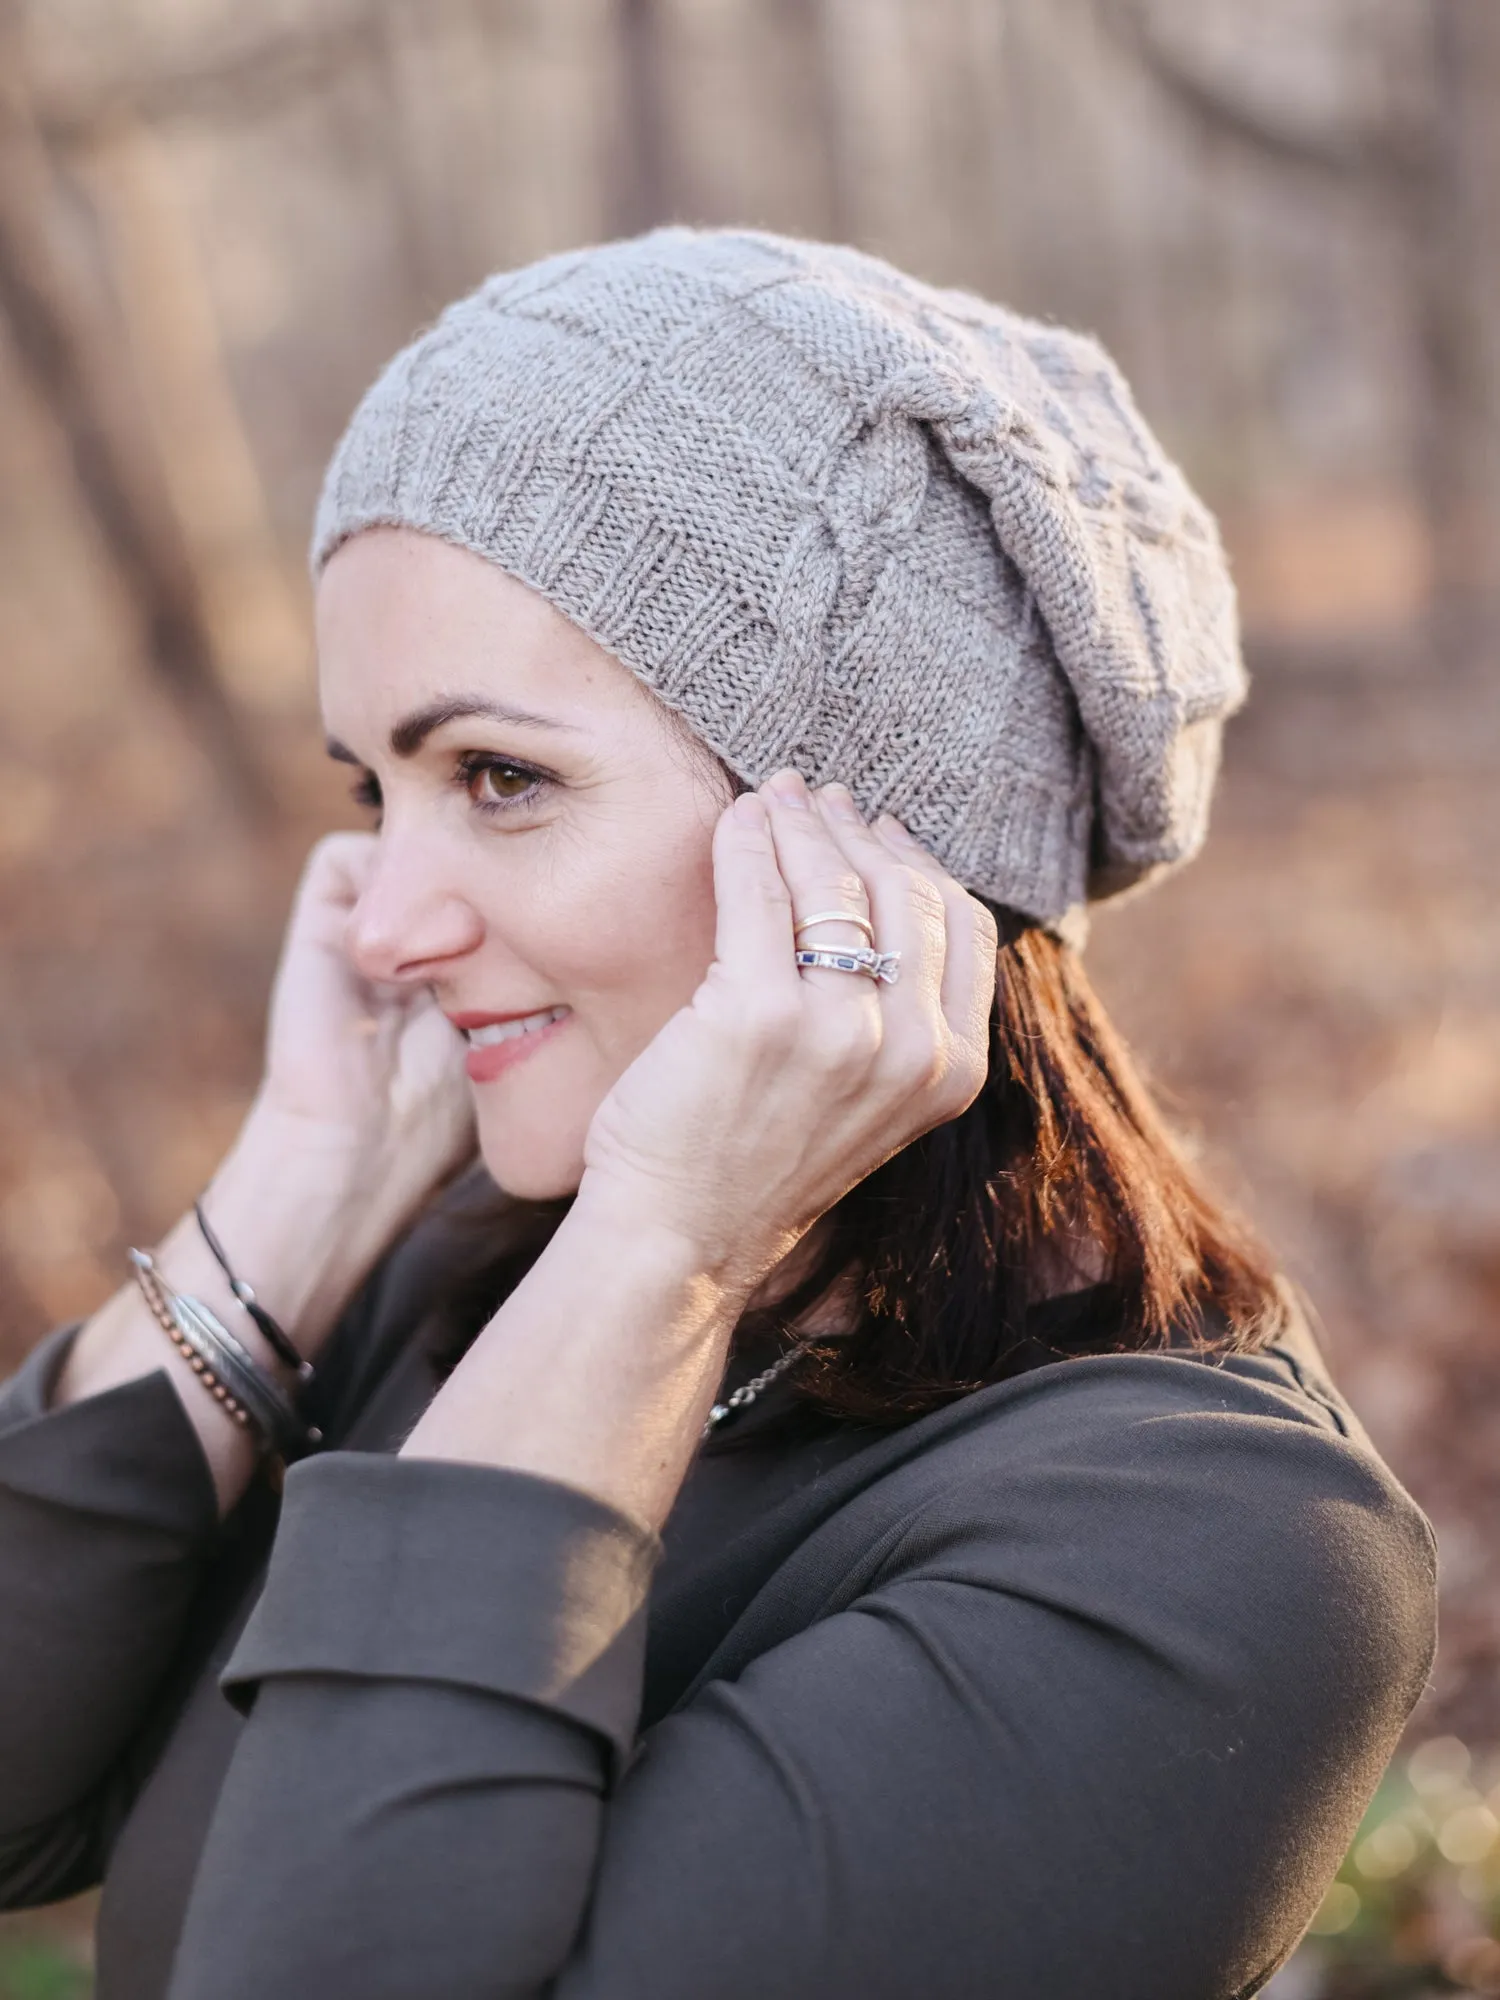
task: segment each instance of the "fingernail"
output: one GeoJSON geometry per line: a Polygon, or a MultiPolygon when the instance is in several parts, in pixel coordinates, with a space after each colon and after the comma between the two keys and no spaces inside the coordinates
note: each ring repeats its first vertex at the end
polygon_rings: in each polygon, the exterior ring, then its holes
{"type": "Polygon", "coordinates": [[[764,801],[754,792],[747,792],[737,796],[732,803],[731,809],[738,820],[748,826],[765,827],[769,821],[764,801]]]}
{"type": "Polygon", "coordinates": [[[818,797],[836,817],[862,822],[858,809],[848,788],[838,782],[832,782],[820,788],[818,797]]]}
{"type": "Polygon", "coordinates": [[[888,813],[882,813],[875,823],[878,830],[888,833],[894,838],[909,846],[921,846],[901,822],[888,813]]]}
{"type": "Polygon", "coordinates": [[[799,810],[809,809],[810,797],[806,784],[800,773],[787,769],[776,773],[768,780],[762,789],[767,792],[778,802],[799,810]]]}

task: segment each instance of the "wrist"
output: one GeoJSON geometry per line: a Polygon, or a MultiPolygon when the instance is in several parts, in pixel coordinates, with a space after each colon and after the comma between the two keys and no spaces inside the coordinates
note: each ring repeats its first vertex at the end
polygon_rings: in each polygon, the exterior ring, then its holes
{"type": "MultiPolygon", "coordinates": [[[[202,1196],[203,1209],[241,1279],[247,1281],[304,1355],[314,1354],[347,1300],[410,1215],[383,1200],[379,1164],[336,1128],[257,1104],[202,1196]]],[[[191,1214],[174,1233],[174,1249],[189,1245],[208,1254],[191,1214]]]]}
{"type": "Polygon", "coordinates": [[[372,1149],[368,1132],[341,1120],[325,1118],[279,1102],[263,1088],[251,1104],[230,1152],[321,1162],[325,1166],[353,1178],[372,1149]]]}
{"type": "Polygon", "coordinates": [[[558,1261],[565,1259],[594,1272],[607,1291],[620,1290],[679,1301],[685,1326],[739,1318],[749,1291],[725,1262],[714,1257],[688,1235],[608,1188],[591,1185],[586,1174],[578,1193],[548,1247],[558,1261]]]}
{"type": "Polygon", "coordinates": [[[615,1241],[627,1263],[644,1260],[655,1265],[665,1277],[674,1274],[712,1289],[737,1316],[744,1309],[764,1277],[795,1246],[795,1231],[769,1242],[751,1236],[750,1232],[724,1228],[710,1240],[665,1218],[648,1195],[586,1170],[563,1228],[573,1223],[592,1238],[615,1241]]]}
{"type": "Polygon", "coordinates": [[[654,1531],[661,1527],[696,1450],[742,1304],[741,1288],[707,1265],[695,1244],[610,1189],[585,1179],[576,1199],[536,1263],[483,1330],[401,1448],[406,1456],[453,1459],[534,1473],[589,1492],[654,1531]]]}

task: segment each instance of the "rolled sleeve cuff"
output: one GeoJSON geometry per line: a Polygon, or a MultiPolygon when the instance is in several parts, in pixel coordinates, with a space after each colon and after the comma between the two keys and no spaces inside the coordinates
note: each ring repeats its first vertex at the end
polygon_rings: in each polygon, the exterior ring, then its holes
{"type": "Polygon", "coordinates": [[[248,1711],[260,1681],[278,1676],[319,1675],[451,1684],[540,1705],[590,1727],[612,1744],[618,1769],[634,1742],[642,1684],[647,1596],[661,1543],[622,1515],[576,1489],[526,1473],[459,1463],[336,1451],[301,1463],[289,1472],[266,1588],[220,1680],[231,1702],[248,1711]]]}
{"type": "Polygon", "coordinates": [[[58,1407],[51,1401],[77,1327],[67,1325],[36,1347],[15,1376],[0,1386],[0,1494],[86,1516],[131,1523],[177,1537],[189,1544],[209,1543],[218,1531],[218,1509],[211,1471],[199,1438],[164,1370],[157,1371],[58,1407]]]}
{"type": "Polygon", "coordinates": [[[82,1322],[73,1322],[56,1329],[33,1347],[14,1375],[0,1385],[0,1434],[47,1414],[57,1380],[82,1322]]]}

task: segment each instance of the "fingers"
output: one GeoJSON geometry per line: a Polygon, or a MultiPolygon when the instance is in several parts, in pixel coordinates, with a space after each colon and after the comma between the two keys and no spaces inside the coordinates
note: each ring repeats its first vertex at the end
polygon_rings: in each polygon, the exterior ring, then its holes
{"type": "MultiPolygon", "coordinates": [[[[775,773],[759,794],[767,801],[778,864],[790,894],[794,927],[805,918],[842,910],[871,923],[872,911],[866,884],[857,865],[832,838],[819,805],[799,774],[789,769],[775,773]]],[[[810,948],[841,949],[866,946],[868,939],[859,923],[827,922],[799,935],[795,943],[810,948]]],[[[841,1004],[868,1005],[868,983],[830,969],[812,968],[799,975],[815,988],[825,985],[841,1004]]]]}
{"type": "Polygon", "coordinates": [[[313,846],[304,867],[298,892],[299,900],[326,904],[338,909],[350,909],[363,891],[376,857],[378,842],[376,834],[356,831],[342,831],[324,836],[313,846]]]}
{"type": "Polygon", "coordinates": [[[893,1027],[908,1023],[912,1034],[930,1037],[939,1012],[939,997],[946,952],[945,907],[934,886],[901,862],[867,825],[846,787],[830,783],[816,793],[818,812],[828,835],[862,880],[874,923],[876,949],[900,954],[899,978],[895,985],[881,987],[882,1006],[893,1027]]]}
{"type": "MultiPolygon", "coordinates": [[[[718,959],[729,969],[783,989],[785,967],[796,985],[866,1009],[877,992],[887,1039],[906,1046],[915,1067],[949,1035],[969,1052],[970,1066],[987,1058],[997,939],[989,912],[893,819],[867,825],[846,788],[833,783],[812,794],[798,773],[786,769],[740,799],[721,817],[715,848],[719,899],[718,959]],[[793,927],[806,916],[841,910],[867,917],[874,929],[877,949],[901,953],[899,981],[882,986],[832,970],[794,967],[793,927]]],[[[868,942],[858,926],[827,922],[796,940],[805,946],[839,948],[868,942]]]]}
{"type": "Polygon", "coordinates": [[[895,1060],[934,1082],[943,1117],[956,1115],[981,1088],[989,1067],[990,1019],[994,991],[997,935],[993,917],[899,823],[887,816],[868,827],[845,787],[833,784],[820,789],[817,800],[831,834],[863,875],[874,911],[879,949],[902,951],[901,985],[883,990],[882,1013],[895,1060]]]}
{"type": "Polygon", "coordinates": [[[937,887],[944,904],[946,946],[939,1001],[952,1032],[987,1049],[995,985],[998,932],[993,915],[942,867],[891,815],[877,819],[872,830],[902,865],[917,870],[937,887]]]}
{"type": "Polygon", "coordinates": [[[793,956],[791,895],[779,866],[767,806],[757,793],[742,794],[721,815],[714,830],[713,857],[717,906],[715,960],[732,977],[795,1000],[798,975],[793,956]]]}

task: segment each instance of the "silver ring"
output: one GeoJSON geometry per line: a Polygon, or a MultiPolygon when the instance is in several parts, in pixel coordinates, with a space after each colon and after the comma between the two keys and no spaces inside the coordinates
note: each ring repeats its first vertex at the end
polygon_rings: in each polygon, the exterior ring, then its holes
{"type": "Polygon", "coordinates": [[[874,946],[874,928],[869,919],[855,913],[839,910],[832,910],[815,914],[798,921],[794,927],[794,941],[807,929],[823,923],[842,922],[854,925],[862,930],[870,946],[874,946]]]}
{"type": "Polygon", "coordinates": [[[900,952],[883,953],[867,948],[848,950],[798,948],[793,956],[799,969],[815,967],[862,975],[887,984],[895,984],[899,976],[900,952]]]}

